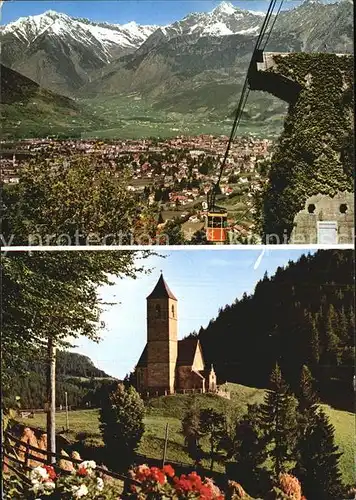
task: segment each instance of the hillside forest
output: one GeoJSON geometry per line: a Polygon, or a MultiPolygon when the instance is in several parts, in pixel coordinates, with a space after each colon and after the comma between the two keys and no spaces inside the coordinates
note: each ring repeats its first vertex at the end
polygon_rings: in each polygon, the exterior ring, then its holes
{"type": "MultiPolygon", "coordinates": [[[[103,371],[95,367],[93,363],[88,357],[76,353],[58,350],[57,352],[56,373],[56,395],[57,407],[65,405],[65,392],[67,392],[68,404],[71,407],[85,407],[98,406],[100,402],[98,395],[104,386],[112,384],[115,379],[112,378],[103,371]]],[[[20,375],[13,373],[11,385],[3,390],[4,403],[9,405],[19,397],[19,407],[25,409],[43,409],[46,398],[46,382],[47,372],[45,352],[39,351],[36,358],[29,361],[25,361],[22,374],[20,375]]]]}
{"type": "Polygon", "coordinates": [[[294,390],[298,387],[298,378],[303,365],[307,365],[318,384],[319,393],[326,402],[341,407],[352,406],[352,380],[355,350],[354,341],[355,318],[354,313],[354,267],[352,250],[321,250],[314,254],[304,255],[296,262],[290,262],[286,268],[279,267],[273,276],[266,276],[257,283],[253,295],[244,294],[242,298],[221,308],[217,317],[211,320],[206,328],[201,328],[198,334],[202,345],[207,366],[213,362],[219,382],[236,382],[254,387],[267,387],[270,373],[277,362],[280,366],[287,382],[294,390]]]}

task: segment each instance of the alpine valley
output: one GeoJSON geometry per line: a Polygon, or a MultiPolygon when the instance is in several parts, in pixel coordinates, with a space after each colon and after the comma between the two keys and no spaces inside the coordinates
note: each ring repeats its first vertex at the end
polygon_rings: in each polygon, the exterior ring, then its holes
{"type": "MultiPolygon", "coordinates": [[[[0,28],[0,41],[2,48],[2,69],[1,76],[2,96],[7,95],[1,104],[6,107],[4,130],[6,136],[42,135],[44,129],[40,125],[55,111],[56,119],[51,121],[50,133],[64,132],[69,135],[86,134],[104,137],[119,137],[125,134],[132,137],[177,135],[177,129],[181,134],[198,133],[227,134],[231,124],[232,114],[236,106],[254,45],[264,18],[264,13],[242,10],[225,1],[208,13],[192,13],[168,26],[140,25],[133,21],[123,25],[95,22],[91,20],[74,18],[63,13],[48,11],[36,16],[24,17],[0,28]],[[37,96],[47,101],[39,116],[32,112],[29,103],[37,104],[37,96]],[[32,86],[33,92],[18,92],[26,80],[26,87],[32,86]]],[[[325,4],[318,0],[306,0],[297,7],[280,12],[265,50],[276,52],[322,52],[353,53],[353,3],[349,0],[325,4]]],[[[251,92],[241,124],[241,133],[249,132],[255,135],[272,136],[281,132],[287,104],[262,92],[251,92]]]]}

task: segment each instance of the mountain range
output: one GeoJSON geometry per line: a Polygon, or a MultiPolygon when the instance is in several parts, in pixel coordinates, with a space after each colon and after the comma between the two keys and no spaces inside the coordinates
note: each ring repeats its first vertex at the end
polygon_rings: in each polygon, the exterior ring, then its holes
{"type": "MultiPolygon", "coordinates": [[[[88,99],[105,96],[136,96],[154,109],[182,113],[198,113],[217,116],[229,116],[234,109],[256,39],[264,18],[264,13],[239,9],[224,1],[209,13],[191,13],[182,19],[167,26],[139,25],[134,22],[122,25],[95,22],[71,17],[65,14],[49,11],[37,16],[26,17],[1,27],[2,63],[33,80],[41,86],[67,96],[88,99]]],[[[296,51],[315,52],[353,52],[353,3],[348,0],[325,4],[317,0],[307,0],[296,8],[280,12],[266,47],[267,51],[286,52],[296,51]]],[[[263,120],[285,112],[285,105],[270,96],[254,93],[249,111],[252,118],[263,120]]]]}

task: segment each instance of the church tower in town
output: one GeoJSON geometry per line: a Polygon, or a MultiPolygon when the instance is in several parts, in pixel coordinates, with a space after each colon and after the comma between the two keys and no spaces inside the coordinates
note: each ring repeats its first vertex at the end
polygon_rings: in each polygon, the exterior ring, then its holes
{"type": "Polygon", "coordinates": [[[217,379],[213,367],[207,369],[204,360],[203,351],[199,339],[196,335],[190,335],[178,341],[177,322],[178,318],[177,301],[161,274],[160,278],[152,292],[147,298],[147,342],[135,369],[137,389],[144,395],[160,395],[177,393],[181,392],[185,393],[196,392],[200,393],[209,392],[217,392],[217,379]]]}
{"type": "Polygon", "coordinates": [[[150,389],[171,394],[175,392],[175,387],[176,367],[178,352],[177,321],[177,300],[169,288],[161,273],[161,275],[153,291],[147,298],[147,385],[150,389]]]}

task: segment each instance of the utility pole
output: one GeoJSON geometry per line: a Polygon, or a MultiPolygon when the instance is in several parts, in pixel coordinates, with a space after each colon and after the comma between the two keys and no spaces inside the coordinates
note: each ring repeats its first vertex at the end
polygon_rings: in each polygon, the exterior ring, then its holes
{"type": "Polygon", "coordinates": [[[166,423],[165,438],[163,454],[162,464],[162,468],[165,464],[166,457],[167,451],[168,435],[168,431],[169,425],[170,424],[166,423]]]}
{"type": "Polygon", "coordinates": [[[68,401],[67,390],[65,393],[65,400],[66,416],[66,429],[68,432],[69,428],[69,422],[68,405],[68,401]]]}
{"type": "Polygon", "coordinates": [[[49,335],[48,340],[48,353],[47,360],[48,364],[47,369],[47,441],[48,463],[53,464],[57,459],[50,454],[56,453],[56,428],[55,423],[56,401],[55,394],[56,396],[56,346],[55,348],[53,337],[49,335]]]}

